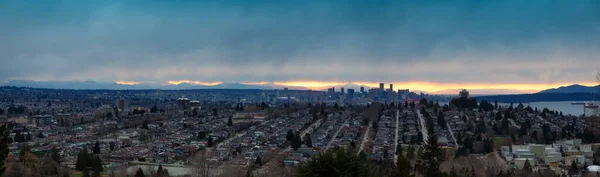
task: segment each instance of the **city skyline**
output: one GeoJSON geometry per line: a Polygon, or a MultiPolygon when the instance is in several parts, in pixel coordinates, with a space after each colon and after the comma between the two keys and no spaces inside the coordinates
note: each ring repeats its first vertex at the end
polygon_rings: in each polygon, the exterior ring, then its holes
{"type": "Polygon", "coordinates": [[[194,85],[217,85],[221,83],[239,83],[253,85],[271,85],[319,89],[339,85],[353,84],[374,87],[380,82],[393,83],[395,87],[432,92],[450,89],[502,89],[525,93],[574,84],[595,86],[594,77],[600,66],[598,59],[600,42],[592,39],[600,37],[599,6],[598,1],[511,1],[499,2],[481,1],[448,2],[426,1],[355,1],[351,3],[340,1],[288,1],[284,2],[206,1],[155,2],[139,1],[40,1],[32,2],[8,1],[0,9],[0,38],[0,61],[6,64],[0,66],[0,81],[23,80],[48,81],[91,81],[126,84],[146,84],[175,85],[183,83],[194,85]]]}

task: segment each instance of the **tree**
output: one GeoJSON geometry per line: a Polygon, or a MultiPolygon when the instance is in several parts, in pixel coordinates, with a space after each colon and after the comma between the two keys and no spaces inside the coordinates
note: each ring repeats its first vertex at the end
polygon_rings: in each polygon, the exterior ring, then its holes
{"type": "Polygon", "coordinates": [[[256,161],[255,159],[255,164],[256,164],[260,166],[264,165],[263,164],[261,159],[260,156],[257,156],[256,161]]]}
{"type": "Polygon", "coordinates": [[[52,150],[52,154],[51,156],[54,161],[59,164],[60,164],[61,158],[61,157],[57,148],[53,148],[52,150]]]}
{"type": "Polygon", "coordinates": [[[157,106],[155,104],[150,110],[151,113],[156,113],[158,110],[157,106]]]}
{"type": "Polygon", "coordinates": [[[4,125],[0,127],[0,170],[0,175],[4,174],[6,168],[5,165],[5,161],[8,155],[9,151],[8,143],[9,141],[9,136],[8,138],[9,132],[6,125],[4,125]]]}
{"type": "Polygon", "coordinates": [[[115,147],[116,147],[116,143],[113,141],[111,141],[110,144],[109,149],[110,147],[110,151],[114,151],[115,147]]]}
{"type": "Polygon", "coordinates": [[[212,147],[213,145],[213,138],[211,137],[209,137],[207,141],[207,147],[212,147]]]}
{"type": "Polygon", "coordinates": [[[578,169],[576,161],[572,161],[571,166],[570,172],[574,174],[577,174],[579,171],[579,169],[578,169]]]}
{"type": "Polygon", "coordinates": [[[203,132],[198,132],[198,135],[197,136],[199,140],[204,140],[202,139],[206,138],[206,132],[202,131],[203,132]]]}
{"type": "Polygon", "coordinates": [[[523,170],[527,172],[532,172],[532,167],[528,159],[527,158],[524,164],[523,169],[523,170]]]}
{"type": "Polygon", "coordinates": [[[88,166],[87,164],[89,163],[89,155],[86,148],[85,148],[79,152],[77,158],[76,163],[75,165],[77,170],[82,171],[86,171],[88,166]]]}
{"type": "Polygon", "coordinates": [[[287,134],[286,135],[286,141],[291,141],[289,142],[293,141],[294,137],[294,134],[292,130],[288,130],[287,134]]]}
{"type": "Polygon", "coordinates": [[[233,126],[232,118],[230,116],[227,123],[228,126],[233,126]]]}
{"type": "Polygon", "coordinates": [[[141,168],[137,168],[139,169],[137,170],[135,176],[133,177],[145,177],[144,173],[141,168]]]}
{"type": "Polygon", "coordinates": [[[101,152],[100,145],[99,141],[96,141],[93,151],[94,154],[100,154],[101,152]]]}
{"type": "Polygon", "coordinates": [[[305,143],[307,147],[312,147],[312,140],[310,134],[306,133],[308,134],[305,134],[304,143],[305,143]]]}
{"type": "Polygon", "coordinates": [[[344,149],[340,148],[334,148],[334,149],[324,152],[318,154],[306,162],[301,164],[297,169],[297,177],[305,177],[328,176],[360,177],[369,177],[374,176],[371,164],[367,160],[359,159],[356,155],[351,153],[344,149]]]}
{"type": "Polygon", "coordinates": [[[213,115],[214,116],[218,116],[218,113],[216,108],[214,108],[212,109],[213,115]]]}
{"type": "Polygon", "coordinates": [[[300,134],[301,133],[297,132],[294,139],[292,141],[292,147],[295,151],[296,150],[301,147],[302,143],[302,138],[301,140],[300,134]]]}
{"type": "Polygon", "coordinates": [[[105,169],[103,169],[101,160],[100,156],[94,155],[93,158],[92,162],[92,166],[91,167],[94,172],[98,172],[99,173],[103,171],[105,169]]]}
{"type": "Polygon", "coordinates": [[[396,166],[391,170],[390,177],[414,177],[414,175],[412,175],[410,169],[412,169],[410,162],[404,157],[400,155],[397,160],[396,166]]]}
{"type": "Polygon", "coordinates": [[[442,172],[440,170],[440,164],[442,160],[442,153],[437,141],[437,136],[433,131],[429,131],[428,134],[429,134],[427,140],[424,145],[423,147],[423,151],[421,155],[421,159],[422,159],[424,163],[423,164],[424,177],[435,177],[442,176],[442,172]]]}
{"type": "Polygon", "coordinates": [[[142,125],[142,129],[144,129],[148,130],[149,129],[148,125],[148,121],[146,120],[145,120],[142,125]]]}

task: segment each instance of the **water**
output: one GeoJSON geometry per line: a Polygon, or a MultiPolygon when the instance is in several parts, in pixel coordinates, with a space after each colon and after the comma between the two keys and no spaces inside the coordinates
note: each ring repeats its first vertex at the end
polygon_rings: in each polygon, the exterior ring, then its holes
{"type": "MultiPolygon", "coordinates": [[[[572,101],[561,101],[559,102],[538,102],[522,103],[525,107],[529,105],[531,107],[535,109],[537,106],[538,110],[541,110],[547,108],[550,110],[554,110],[556,111],[563,112],[564,115],[574,115],[578,116],[584,114],[584,112],[583,105],[571,105],[572,101]]],[[[497,103],[500,105],[504,106],[508,106],[511,104],[509,103],[497,103]]],[[[519,103],[514,103],[513,105],[514,107],[518,106],[519,103]]]]}
{"type": "MultiPolygon", "coordinates": [[[[545,108],[548,108],[549,110],[563,112],[563,115],[572,115],[579,116],[583,114],[584,114],[584,112],[583,105],[572,105],[571,103],[575,101],[558,101],[559,102],[535,102],[523,103],[524,107],[529,106],[534,109],[537,107],[540,111],[545,108]]],[[[508,106],[511,104],[509,103],[500,103],[499,101],[498,105],[501,106],[508,106]]],[[[513,107],[517,107],[519,103],[513,103],[513,107]]],[[[441,105],[448,104],[447,102],[439,102],[441,105]]],[[[577,102],[582,102],[580,101],[576,101],[577,102]]]]}

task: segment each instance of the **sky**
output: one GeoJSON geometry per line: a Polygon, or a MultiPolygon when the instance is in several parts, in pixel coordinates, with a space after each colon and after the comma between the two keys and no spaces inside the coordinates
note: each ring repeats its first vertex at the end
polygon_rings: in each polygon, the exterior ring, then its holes
{"type": "Polygon", "coordinates": [[[0,63],[0,81],[19,80],[52,81],[82,81],[117,82],[126,84],[147,83],[175,84],[184,82],[201,85],[232,83],[272,84],[315,87],[323,87],[353,83],[375,86],[380,82],[394,83],[397,88],[408,87],[419,90],[432,91],[458,88],[481,89],[508,89],[531,91],[572,84],[594,85],[596,73],[600,68],[600,0],[460,0],[456,1],[438,0],[343,0],[315,1],[301,0],[274,1],[264,0],[165,1],[152,0],[94,1],[72,0],[35,1],[3,0],[0,4],[0,63]]]}

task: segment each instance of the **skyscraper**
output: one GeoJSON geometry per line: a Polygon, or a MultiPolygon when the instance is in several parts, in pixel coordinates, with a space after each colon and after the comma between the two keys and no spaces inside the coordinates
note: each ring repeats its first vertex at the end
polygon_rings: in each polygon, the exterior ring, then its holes
{"type": "Polygon", "coordinates": [[[341,94],[344,94],[344,90],[345,91],[343,86],[341,89],[341,94]]]}
{"type": "Polygon", "coordinates": [[[354,89],[348,89],[347,92],[347,101],[352,101],[355,91],[354,89]]]}
{"type": "Polygon", "coordinates": [[[360,91],[361,93],[365,93],[365,88],[364,87],[360,87],[360,91]]]}
{"type": "Polygon", "coordinates": [[[380,91],[384,91],[384,83],[380,83],[379,86],[380,91]]]}
{"type": "Polygon", "coordinates": [[[393,84],[390,84],[389,86],[391,91],[393,91],[393,84]]]}

